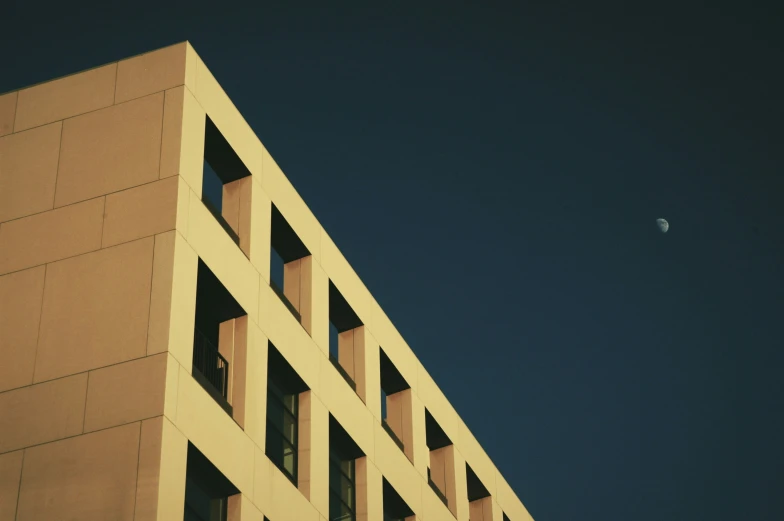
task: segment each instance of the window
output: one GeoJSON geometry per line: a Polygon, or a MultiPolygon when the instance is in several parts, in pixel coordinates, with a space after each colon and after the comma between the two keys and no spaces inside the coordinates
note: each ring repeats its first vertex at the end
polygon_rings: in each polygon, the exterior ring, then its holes
{"type": "Polygon", "coordinates": [[[384,521],[403,521],[407,518],[415,514],[408,505],[385,478],[383,480],[383,503],[384,521]]]}
{"type": "Polygon", "coordinates": [[[239,490],[193,445],[189,443],[187,455],[184,521],[227,521],[228,504],[232,501],[239,499],[239,490]]]}
{"type": "Polygon", "coordinates": [[[205,127],[204,166],[203,170],[202,201],[227,233],[246,255],[250,255],[250,226],[252,181],[251,173],[209,117],[207,117],[205,127]]]}
{"type": "Polygon", "coordinates": [[[355,521],[356,500],[355,493],[356,488],[355,467],[355,459],[346,459],[334,451],[330,451],[330,521],[355,521]]]}
{"type": "Polygon", "coordinates": [[[489,492],[475,473],[467,463],[466,465],[466,472],[467,494],[469,502],[469,521],[492,521],[492,501],[489,492]]]}
{"type": "Polygon", "coordinates": [[[357,469],[356,460],[364,456],[361,450],[335,419],[330,414],[329,439],[330,449],[329,480],[330,494],[329,509],[330,521],[355,521],[357,500],[356,495],[356,473],[357,469]]]}
{"type": "Polygon", "coordinates": [[[308,390],[306,385],[275,347],[270,342],[268,352],[268,378],[266,443],[265,452],[267,456],[284,475],[296,486],[298,485],[299,417],[299,407],[300,394],[308,390]]]}
{"type": "Polygon", "coordinates": [[[243,309],[203,261],[199,260],[198,268],[192,375],[209,394],[242,426],[244,422],[245,362],[247,335],[247,315],[243,309]],[[239,404],[236,411],[232,404],[239,404]]]}
{"type": "Polygon", "coordinates": [[[286,394],[276,386],[271,380],[268,386],[268,408],[267,451],[276,466],[296,485],[297,481],[297,450],[298,428],[298,394],[286,394]]]}
{"type": "Polygon", "coordinates": [[[429,411],[425,408],[426,443],[430,452],[428,471],[428,483],[434,492],[456,517],[455,475],[447,469],[454,469],[454,448],[451,441],[429,411]]]}
{"type": "Polygon", "coordinates": [[[311,334],[310,307],[311,278],[310,273],[312,259],[308,250],[273,203],[271,213],[271,236],[270,285],[295,318],[300,322],[307,331],[311,334]]]}
{"type": "Polygon", "coordinates": [[[363,359],[364,348],[363,343],[364,336],[363,323],[331,280],[329,284],[329,310],[330,332],[329,358],[338,371],[352,388],[357,391],[357,382],[362,364],[357,362],[363,359]]]}
{"type": "Polygon", "coordinates": [[[381,397],[382,425],[398,446],[413,463],[413,451],[412,408],[410,387],[402,375],[387,356],[383,349],[380,349],[380,375],[381,397]]]}

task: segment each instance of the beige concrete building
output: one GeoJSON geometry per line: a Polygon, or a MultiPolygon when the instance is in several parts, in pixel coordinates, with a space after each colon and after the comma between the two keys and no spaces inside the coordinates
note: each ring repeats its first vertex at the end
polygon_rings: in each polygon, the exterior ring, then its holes
{"type": "Polygon", "coordinates": [[[173,520],[294,521],[415,519],[422,521],[531,521],[530,515],[424,368],[190,45],[183,43],[0,96],[0,382],[0,521],[169,521],[173,520]]]}

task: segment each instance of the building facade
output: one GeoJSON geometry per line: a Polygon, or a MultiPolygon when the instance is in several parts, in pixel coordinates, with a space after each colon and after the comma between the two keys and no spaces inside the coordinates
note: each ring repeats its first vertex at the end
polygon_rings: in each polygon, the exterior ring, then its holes
{"type": "Polygon", "coordinates": [[[530,515],[191,46],[183,43],[0,96],[0,373],[0,521],[81,520],[322,521],[326,520],[531,521],[530,515]]]}

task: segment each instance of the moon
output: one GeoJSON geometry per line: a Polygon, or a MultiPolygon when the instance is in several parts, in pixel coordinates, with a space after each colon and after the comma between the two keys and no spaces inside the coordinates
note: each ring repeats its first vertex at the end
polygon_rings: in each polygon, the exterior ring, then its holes
{"type": "Polygon", "coordinates": [[[658,227],[662,233],[666,233],[667,232],[669,228],[669,224],[667,220],[663,218],[659,218],[655,220],[658,227]]]}

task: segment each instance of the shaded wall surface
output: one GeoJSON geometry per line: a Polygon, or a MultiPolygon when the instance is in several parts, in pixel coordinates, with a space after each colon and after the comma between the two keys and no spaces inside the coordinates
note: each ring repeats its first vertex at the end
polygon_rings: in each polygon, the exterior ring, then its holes
{"type": "Polygon", "coordinates": [[[329,520],[329,417],[339,423],[363,455],[357,461],[357,520],[382,520],[385,479],[418,520],[531,520],[528,512],[189,44],[183,43],[0,96],[0,358],[0,521],[53,519],[120,520],[183,519],[189,442],[238,490],[228,506],[230,520],[329,520]],[[268,361],[271,343],[308,389],[299,398],[299,484],[294,485],[265,455],[268,361]],[[221,355],[229,362],[226,408],[193,375],[197,287],[200,261],[226,289],[240,311],[216,328],[221,355]],[[251,175],[224,185],[222,222],[202,199],[206,130],[213,124],[251,175]],[[286,265],[285,289],[270,286],[271,220],[279,212],[301,242],[304,256],[286,265]],[[335,287],[356,316],[351,330],[341,332],[340,369],[329,358],[330,286],[335,287]],[[432,455],[427,443],[426,409],[451,443],[438,473],[446,503],[432,490],[427,469],[444,457],[432,455]],[[408,387],[386,398],[391,421],[381,422],[380,347],[408,387]],[[468,504],[466,462],[490,494],[479,510],[468,504]]]}

